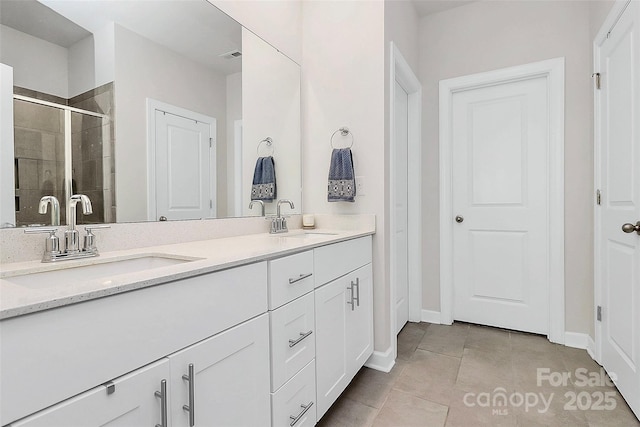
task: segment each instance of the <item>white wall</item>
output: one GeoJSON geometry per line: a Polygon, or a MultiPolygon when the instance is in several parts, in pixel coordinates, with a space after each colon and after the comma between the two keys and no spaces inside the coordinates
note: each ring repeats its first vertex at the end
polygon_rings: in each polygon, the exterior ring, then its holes
{"type": "Polygon", "coordinates": [[[68,50],[62,47],[24,33],[0,24],[0,62],[12,66],[14,70],[14,85],[58,96],[64,98],[68,98],[68,50]]]}
{"type": "MultiPolygon", "coordinates": [[[[256,160],[260,156],[274,155],[277,191],[277,199],[289,199],[295,204],[294,212],[300,213],[302,204],[300,104],[300,67],[253,33],[243,28],[242,36],[243,55],[242,90],[243,146],[242,185],[242,201],[243,215],[260,215],[259,210],[248,208],[251,198],[251,187],[256,160]],[[259,142],[268,137],[272,138],[273,142],[270,148],[262,144],[258,148],[259,142]]],[[[276,211],[276,202],[266,203],[266,212],[273,215],[276,211]]],[[[287,205],[283,210],[284,215],[292,211],[287,205]]]]}
{"type": "Polygon", "coordinates": [[[11,227],[16,225],[14,200],[15,196],[14,167],[14,129],[13,106],[13,69],[8,65],[0,63],[0,228],[9,223],[11,227]]]}
{"type": "MultiPolygon", "coordinates": [[[[146,97],[217,118],[217,130],[216,141],[226,141],[226,80],[225,76],[215,74],[207,68],[191,61],[122,27],[115,25],[115,137],[117,222],[141,221],[147,219],[147,188],[146,97]]],[[[226,173],[226,160],[218,153],[217,159],[219,172],[226,173]]],[[[218,185],[225,185],[225,176],[218,175],[218,185]]]]}
{"type": "Polygon", "coordinates": [[[208,0],[213,4],[242,25],[266,41],[300,65],[302,57],[302,30],[301,26],[302,0],[280,0],[276,1],[260,0],[245,0],[241,1],[219,0],[208,0]]]}
{"type": "Polygon", "coordinates": [[[83,93],[96,87],[95,80],[95,67],[94,40],[93,36],[88,36],[68,48],[68,93],[70,98],[83,93]]]}
{"type": "Polygon", "coordinates": [[[592,333],[593,287],[593,173],[591,57],[590,15],[589,2],[482,1],[422,18],[420,22],[420,77],[423,87],[423,270],[424,274],[423,305],[426,309],[439,311],[439,249],[438,162],[438,84],[439,80],[562,56],[566,57],[565,102],[565,230],[566,331],[592,333]]]}
{"type": "Polygon", "coordinates": [[[384,238],[385,204],[384,190],[385,184],[384,67],[384,6],[382,1],[303,1],[303,50],[302,95],[304,211],[308,213],[337,213],[342,214],[371,213],[376,215],[376,234],[373,239],[374,309],[375,347],[376,351],[385,351],[390,347],[389,302],[389,290],[386,278],[385,243],[384,238]],[[327,203],[327,183],[331,151],[330,136],[342,126],[347,126],[353,133],[355,141],[352,149],[356,176],[365,178],[366,195],[357,195],[354,203],[341,202],[327,203]]]}
{"type": "Polygon", "coordinates": [[[235,157],[234,153],[235,147],[235,141],[234,124],[236,120],[242,120],[242,72],[238,72],[227,76],[226,81],[227,85],[226,89],[227,95],[227,169],[228,172],[226,177],[227,187],[227,210],[224,216],[240,216],[242,211],[236,212],[234,208],[237,199],[241,198],[241,195],[235,193],[236,182],[235,181],[235,157]]]}

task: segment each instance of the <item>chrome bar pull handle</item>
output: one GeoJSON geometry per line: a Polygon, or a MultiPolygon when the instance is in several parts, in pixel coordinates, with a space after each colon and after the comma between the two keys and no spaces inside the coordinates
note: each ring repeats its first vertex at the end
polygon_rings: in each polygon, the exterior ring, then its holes
{"type": "Polygon", "coordinates": [[[295,339],[296,340],[289,339],[289,347],[291,348],[298,344],[299,343],[307,337],[311,335],[313,332],[314,331],[310,330],[307,332],[300,332],[300,334],[299,338],[295,339]]]}
{"type": "Polygon", "coordinates": [[[351,285],[356,288],[356,297],[354,298],[357,305],[359,307],[360,298],[359,285],[359,278],[356,278],[356,279],[355,283],[351,282],[351,285]]]}
{"type": "Polygon", "coordinates": [[[302,273],[304,274],[300,274],[299,277],[295,278],[289,278],[289,284],[293,284],[304,279],[309,277],[312,276],[312,273],[302,273]]]}
{"type": "Polygon", "coordinates": [[[310,404],[305,405],[301,404],[302,411],[296,416],[290,416],[291,421],[290,426],[293,427],[305,414],[313,405],[313,401],[312,401],[308,403],[310,404]]]}
{"type": "Polygon", "coordinates": [[[161,382],[161,390],[155,392],[155,396],[161,399],[161,423],[156,425],[155,427],[168,427],[167,424],[167,392],[166,388],[167,386],[167,382],[164,378],[161,382]]]}
{"type": "Polygon", "coordinates": [[[188,374],[182,376],[183,380],[184,380],[189,382],[189,405],[183,405],[183,410],[189,413],[189,427],[195,427],[195,413],[194,402],[195,398],[194,377],[194,365],[189,363],[188,370],[188,374]]]}
{"type": "Polygon", "coordinates": [[[348,290],[350,290],[350,298],[351,300],[346,303],[350,305],[351,305],[351,310],[354,311],[355,309],[355,304],[354,299],[355,301],[354,292],[354,287],[353,282],[351,282],[351,286],[347,287],[348,290]]]}

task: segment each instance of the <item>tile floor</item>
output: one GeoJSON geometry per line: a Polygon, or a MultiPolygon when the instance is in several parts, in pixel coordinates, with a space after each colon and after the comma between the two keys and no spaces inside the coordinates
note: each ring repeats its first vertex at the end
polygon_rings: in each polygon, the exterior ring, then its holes
{"type": "Polygon", "coordinates": [[[588,352],[549,343],[546,337],[457,322],[450,326],[422,323],[408,323],[398,337],[398,360],[389,374],[365,368],[360,371],[350,385],[320,421],[319,426],[430,427],[474,427],[479,426],[518,427],[533,426],[638,427],[640,424],[614,387],[603,384],[600,367],[589,357],[588,352]],[[537,368],[546,368],[549,375],[542,371],[539,376],[537,368]],[[566,373],[572,376],[565,381],[560,378],[566,373]],[[500,400],[506,395],[506,405],[500,400]]]}

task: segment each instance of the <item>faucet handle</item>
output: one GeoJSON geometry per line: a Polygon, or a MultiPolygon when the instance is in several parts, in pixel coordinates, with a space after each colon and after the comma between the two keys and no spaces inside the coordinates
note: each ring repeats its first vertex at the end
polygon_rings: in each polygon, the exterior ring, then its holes
{"type": "Polygon", "coordinates": [[[32,234],[49,233],[49,237],[47,237],[45,245],[45,258],[48,255],[60,253],[59,246],[59,239],[57,235],[56,236],[57,230],[56,228],[35,228],[31,229],[25,229],[24,232],[26,234],[32,234]]]}
{"type": "Polygon", "coordinates": [[[108,225],[104,224],[98,225],[88,225],[84,227],[86,234],[84,237],[84,250],[87,251],[97,252],[97,249],[95,245],[95,236],[92,231],[97,229],[101,229],[112,228],[108,225]]]}

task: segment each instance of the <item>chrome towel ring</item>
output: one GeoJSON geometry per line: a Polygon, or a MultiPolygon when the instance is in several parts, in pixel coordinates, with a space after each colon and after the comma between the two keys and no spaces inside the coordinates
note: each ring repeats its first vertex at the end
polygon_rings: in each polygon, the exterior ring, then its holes
{"type": "Polygon", "coordinates": [[[341,127],[341,128],[334,132],[331,137],[330,140],[331,147],[334,149],[336,148],[333,143],[334,138],[339,131],[342,137],[351,136],[351,144],[347,147],[343,147],[346,148],[352,148],[352,147],[354,143],[354,137],[352,132],[346,127],[341,127]]]}
{"type": "Polygon", "coordinates": [[[270,153],[267,155],[273,155],[275,151],[275,147],[273,143],[273,141],[271,137],[267,137],[259,142],[256,150],[258,155],[260,154],[259,151],[262,144],[265,144],[269,149],[270,147],[270,153]]]}

